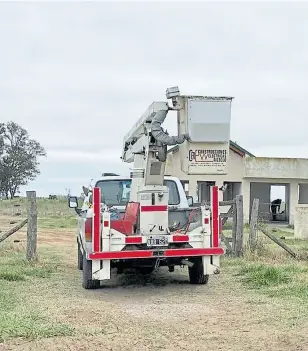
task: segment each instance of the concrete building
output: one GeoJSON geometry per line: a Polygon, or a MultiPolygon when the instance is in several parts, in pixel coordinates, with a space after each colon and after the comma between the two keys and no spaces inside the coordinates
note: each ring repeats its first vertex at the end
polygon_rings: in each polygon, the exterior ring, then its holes
{"type": "Polygon", "coordinates": [[[181,180],[187,195],[193,196],[195,202],[209,201],[210,195],[209,190],[211,185],[216,185],[220,186],[228,184],[227,190],[219,195],[221,200],[228,200],[232,199],[239,194],[243,194],[244,211],[245,221],[249,222],[250,211],[251,205],[254,198],[259,198],[260,204],[260,216],[267,221],[276,221],[283,222],[287,224],[293,224],[297,204],[308,204],[308,159],[290,158],[279,158],[257,157],[230,140],[230,149],[228,171],[228,175],[187,175],[181,171],[179,154],[179,150],[177,146],[168,150],[168,154],[166,168],[166,174],[177,177],[181,180]],[[271,189],[278,186],[281,187],[283,195],[276,205],[271,202],[278,199],[271,199],[271,189]]]}

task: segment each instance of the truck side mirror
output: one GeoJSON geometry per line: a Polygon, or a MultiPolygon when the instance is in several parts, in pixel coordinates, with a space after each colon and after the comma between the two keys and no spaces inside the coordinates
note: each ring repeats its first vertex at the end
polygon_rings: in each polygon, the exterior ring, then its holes
{"type": "Polygon", "coordinates": [[[78,198],[75,196],[70,196],[68,200],[68,204],[69,208],[76,208],[74,209],[78,208],[78,198]]]}
{"type": "Polygon", "coordinates": [[[192,207],[193,205],[193,197],[191,196],[186,196],[188,203],[189,207],[192,207]]]}

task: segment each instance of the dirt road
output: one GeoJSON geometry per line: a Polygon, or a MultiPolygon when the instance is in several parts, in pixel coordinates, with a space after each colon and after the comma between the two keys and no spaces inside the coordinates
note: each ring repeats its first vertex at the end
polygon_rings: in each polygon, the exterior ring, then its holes
{"type": "Polygon", "coordinates": [[[107,287],[93,291],[83,290],[81,286],[81,275],[76,268],[76,249],[74,233],[49,231],[40,236],[40,245],[49,246],[64,257],[67,264],[60,267],[60,271],[56,276],[43,284],[31,286],[31,293],[35,298],[35,303],[59,322],[71,325],[79,331],[76,336],[55,337],[32,341],[12,340],[0,349],[21,351],[36,350],[101,350],[121,350],[125,351],[144,350],[223,350],[242,351],[269,350],[282,351],[308,350],[308,325],[306,317],[300,309],[286,303],[282,305],[280,300],[271,299],[243,287],[238,279],[232,275],[232,268],[225,267],[219,277],[211,277],[207,286],[193,286],[189,284],[186,270],[176,270],[173,274],[162,268],[156,275],[149,277],[136,276],[135,274],[115,277],[107,287]]]}

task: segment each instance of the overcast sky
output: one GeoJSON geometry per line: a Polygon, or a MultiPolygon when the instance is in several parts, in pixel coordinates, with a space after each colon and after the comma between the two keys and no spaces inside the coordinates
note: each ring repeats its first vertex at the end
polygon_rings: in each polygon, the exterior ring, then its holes
{"type": "MultiPolygon", "coordinates": [[[[47,149],[48,157],[41,161],[41,175],[27,188],[37,190],[38,196],[65,192],[66,187],[79,195],[82,185],[103,172],[118,172],[128,175],[128,166],[120,161],[123,136],[153,100],[165,100],[165,89],[178,84],[182,93],[189,94],[233,96],[231,139],[258,156],[308,157],[308,88],[308,3],[298,2],[281,3],[181,2],[161,3],[138,2],[28,3],[0,2],[0,121],[13,120],[29,130],[30,136],[38,140],[47,149]]],[[[176,132],[176,122],[169,119],[167,123],[168,131],[176,132]]]]}

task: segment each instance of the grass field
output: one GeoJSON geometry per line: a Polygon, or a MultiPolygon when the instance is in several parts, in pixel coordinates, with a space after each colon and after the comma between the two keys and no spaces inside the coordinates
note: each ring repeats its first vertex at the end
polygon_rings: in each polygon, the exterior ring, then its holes
{"type": "MultiPolygon", "coordinates": [[[[308,242],[293,239],[291,232],[275,231],[278,237],[286,237],[286,242],[297,252],[301,252],[300,259],[294,259],[268,239],[259,234],[258,249],[253,254],[246,250],[243,258],[222,257],[222,275],[211,278],[207,286],[193,286],[189,284],[186,270],[179,269],[174,273],[169,273],[164,269],[149,277],[132,274],[116,276],[103,288],[93,291],[82,290],[81,275],[76,266],[75,216],[73,211],[65,209],[64,203],[56,209],[61,215],[52,212],[51,206],[46,200],[38,203],[38,207],[44,215],[39,217],[38,241],[38,262],[30,263],[25,260],[26,232],[25,227],[0,245],[0,350],[88,350],[91,344],[91,350],[205,350],[210,349],[233,350],[306,350],[308,343],[308,288],[308,267],[305,255],[308,251],[308,242]]],[[[7,205],[0,209],[8,211],[2,216],[7,224],[16,216],[10,216],[7,205]]],[[[18,216],[18,222],[24,216],[18,216]]]]}
{"type": "MultiPolygon", "coordinates": [[[[39,228],[51,229],[62,228],[73,228],[76,224],[76,215],[74,211],[68,207],[67,201],[64,199],[55,200],[43,199],[37,199],[38,223],[39,228]]],[[[22,219],[27,218],[27,199],[23,198],[19,198],[21,199],[7,200],[0,201],[0,230],[3,231],[15,225],[10,222],[20,222],[22,219]]]]}

